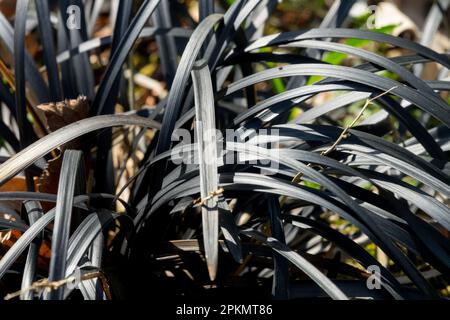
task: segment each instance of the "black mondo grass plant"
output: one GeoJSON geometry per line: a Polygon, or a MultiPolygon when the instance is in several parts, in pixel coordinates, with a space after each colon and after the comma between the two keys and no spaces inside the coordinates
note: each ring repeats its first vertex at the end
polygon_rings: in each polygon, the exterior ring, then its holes
{"type": "Polygon", "coordinates": [[[62,299],[111,300],[137,298],[143,292],[157,292],[161,298],[183,296],[211,297],[223,295],[277,299],[447,299],[450,294],[450,162],[449,54],[431,49],[431,42],[438,29],[448,33],[448,0],[431,1],[422,32],[414,41],[391,33],[397,26],[365,27],[370,15],[354,18],[350,11],[359,1],[187,0],[104,1],[100,0],[14,0],[0,2],[0,100],[1,104],[0,225],[0,293],[3,299],[43,300],[62,299]],[[310,5],[321,10],[307,23],[276,26],[281,14],[310,5]],[[423,76],[428,65],[438,70],[432,76],[423,76]]]}

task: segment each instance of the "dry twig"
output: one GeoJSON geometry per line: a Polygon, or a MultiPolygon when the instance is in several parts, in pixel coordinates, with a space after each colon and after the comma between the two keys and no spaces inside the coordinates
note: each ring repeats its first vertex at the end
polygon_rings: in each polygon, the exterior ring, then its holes
{"type": "Polygon", "coordinates": [[[201,197],[198,198],[193,201],[193,204],[196,205],[198,204],[202,206],[203,205],[209,200],[213,198],[215,196],[217,196],[223,193],[224,191],[223,187],[209,193],[208,196],[202,199],[201,197]]]}
{"type": "Polygon", "coordinates": [[[39,280],[35,282],[30,286],[26,288],[9,294],[4,297],[4,300],[10,300],[30,291],[41,291],[46,290],[50,291],[55,290],[70,283],[79,282],[95,278],[99,278],[102,283],[105,292],[109,299],[111,299],[108,285],[105,286],[106,282],[106,279],[103,274],[99,270],[94,272],[87,273],[79,277],[73,275],[61,280],[55,281],[50,281],[46,278],[39,280]]]}

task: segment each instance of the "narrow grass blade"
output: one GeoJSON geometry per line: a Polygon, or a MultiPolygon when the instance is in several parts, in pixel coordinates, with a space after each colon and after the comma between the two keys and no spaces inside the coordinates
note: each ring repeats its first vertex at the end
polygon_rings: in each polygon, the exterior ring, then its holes
{"type": "Polygon", "coordinates": [[[92,117],[74,123],[60,129],[49,134],[15,155],[0,165],[0,185],[4,183],[11,178],[57,147],[82,135],[99,129],[116,126],[135,125],[157,129],[161,126],[155,121],[141,117],[121,114],[123,115],[111,115],[92,117]]]}
{"type": "MultiPolygon", "coordinates": [[[[37,267],[37,261],[40,247],[41,243],[41,237],[36,237],[35,241],[29,245],[28,254],[26,260],[22,279],[21,288],[22,290],[31,286],[36,279],[37,267]]],[[[28,215],[30,225],[33,225],[43,215],[42,208],[39,202],[33,201],[27,201],[24,205],[28,215]]],[[[29,291],[21,295],[21,300],[32,300],[33,296],[32,292],[29,291]]]]}
{"type": "MultiPolygon", "coordinates": [[[[64,155],[58,189],[57,202],[56,202],[54,227],[52,239],[52,252],[49,271],[49,281],[58,281],[65,278],[67,262],[67,253],[73,206],[74,196],[82,192],[85,187],[85,181],[84,162],[81,151],[67,150],[64,155]]],[[[64,290],[60,288],[50,292],[47,297],[52,300],[56,299],[61,300],[64,294],[64,290]]]]}

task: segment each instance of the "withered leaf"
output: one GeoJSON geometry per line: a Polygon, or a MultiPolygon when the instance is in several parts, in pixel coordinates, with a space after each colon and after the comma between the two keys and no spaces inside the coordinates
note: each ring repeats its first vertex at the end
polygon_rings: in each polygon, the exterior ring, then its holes
{"type": "MultiPolygon", "coordinates": [[[[0,232],[0,259],[7,252],[22,235],[22,232],[17,230],[10,230],[2,236],[0,232]]],[[[38,269],[43,270],[47,270],[50,262],[50,258],[51,252],[50,243],[44,239],[41,243],[39,249],[39,253],[37,259],[37,265],[38,269]]]]}
{"type": "MultiPolygon", "coordinates": [[[[58,189],[59,175],[61,169],[62,163],[62,158],[60,153],[57,157],[48,161],[45,169],[39,178],[38,190],[41,192],[56,194],[58,189]]],[[[46,209],[49,209],[54,206],[47,204],[42,206],[46,209]]]]}
{"type": "MultiPolygon", "coordinates": [[[[45,117],[47,124],[47,128],[52,132],[57,130],[74,122],[87,118],[89,114],[89,105],[85,96],[80,96],[76,99],[67,99],[61,102],[41,104],[37,108],[44,112],[45,117]]],[[[57,157],[48,161],[46,168],[39,178],[39,184],[38,188],[40,192],[43,192],[56,194],[57,192],[60,171],[62,163],[63,154],[65,149],[80,149],[80,138],[79,138],[59,147],[60,151],[57,157]]]]}
{"type": "Polygon", "coordinates": [[[0,10],[3,14],[3,15],[9,19],[10,18],[14,15],[16,6],[16,1],[14,0],[0,0],[0,10]]]}
{"type": "Polygon", "coordinates": [[[46,120],[48,129],[52,132],[57,130],[67,125],[80,120],[84,119],[88,117],[89,110],[89,106],[87,100],[85,96],[80,96],[76,99],[67,99],[64,101],[53,103],[48,103],[37,106],[37,108],[43,111],[45,115],[46,120]]]}
{"type": "MultiPolygon", "coordinates": [[[[25,177],[21,176],[18,176],[11,179],[4,184],[5,185],[0,186],[0,192],[8,192],[23,191],[27,191],[27,185],[25,177]]],[[[14,210],[18,213],[20,213],[22,202],[23,201],[15,200],[9,200],[7,201],[2,201],[2,205],[6,207],[8,207],[14,210]]],[[[35,182],[35,188],[37,184],[37,183],[36,179],[35,182]]]]}

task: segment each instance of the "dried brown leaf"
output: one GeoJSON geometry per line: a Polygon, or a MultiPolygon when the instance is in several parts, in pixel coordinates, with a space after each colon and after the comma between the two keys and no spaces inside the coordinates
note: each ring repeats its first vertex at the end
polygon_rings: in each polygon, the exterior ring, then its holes
{"type": "Polygon", "coordinates": [[[68,99],[64,101],[54,103],[40,104],[37,108],[43,111],[45,115],[46,120],[48,129],[52,132],[57,130],[67,125],[83,119],[87,118],[89,113],[89,106],[87,100],[85,96],[80,96],[76,99],[68,99]]]}

